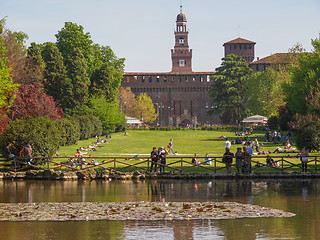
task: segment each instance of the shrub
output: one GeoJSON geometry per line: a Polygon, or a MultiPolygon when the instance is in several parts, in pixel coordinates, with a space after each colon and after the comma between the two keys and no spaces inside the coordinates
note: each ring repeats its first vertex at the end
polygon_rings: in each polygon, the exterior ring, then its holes
{"type": "Polygon", "coordinates": [[[80,140],[88,139],[94,135],[93,130],[92,122],[88,116],[79,116],[75,118],[79,121],[80,131],[80,140]]]}
{"type": "Polygon", "coordinates": [[[102,123],[98,117],[91,115],[87,117],[91,118],[90,119],[92,124],[93,130],[93,136],[96,135],[101,136],[102,134],[102,123]]]}
{"type": "MultiPolygon", "coordinates": [[[[33,149],[32,155],[35,157],[39,156],[48,157],[53,155],[58,149],[60,145],[64,145],[66,140],[66,135],[65,131],[60,124],[46,117],[39,117],[35,118],[30,118],[26,120],[15,120],[10,122],[1,138],[0,145],[3,150],[7,142],[11,142],[13,146],[11,149],[14,154],[19,155],[19,151],[28,143],[30,143],[33,149]]],[[[36,163],[41,163],[41,161],[37,161],[36,163]]]]}
{"type": "Polygon", "coordinates": [[[64,118],[59,121],[60,124],[64,129],[66,133],[66,140],[65,145],[71,145],[76,143],[80,138],[80,132],[79,123],[72,118],[64,118]]]}

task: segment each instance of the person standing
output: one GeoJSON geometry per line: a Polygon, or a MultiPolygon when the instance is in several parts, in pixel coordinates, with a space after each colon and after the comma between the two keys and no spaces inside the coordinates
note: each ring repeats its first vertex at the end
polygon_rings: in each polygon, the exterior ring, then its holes
{"type": "Polygon", "coordinates": [[[168,145],[169,151],[168,150],[169,155],[171,150],[172,154],[176,154],[175,153],[173,149],[173,139],[170,139],[170,141],[168,145]]]}
{"type": "Polygon", "coordinates": [[[229,151],[231,147],[231,143],[227,137],[225,144],[224,142],[224,147],[229,149],[229,151]]]}
{"type": "Polygon", "coordinates": [[[228,174],[231,173],[231,167],[234,155],[235,154],[231,153],[229,148],[226,148],[226,151],[224,155],[223,156],[223,161],[226,165],[226,169],[228,174]]]}
{"type": "Polygon", "coordinates": [[[306,148],[305,146],[302,150],[297,156],[299,156],[301,160],[302,168],[302,172],[307,172],[307,166],[309,153],[307,149],[306,148]]]}
{"type": "Polygon", "coordinates": [[[248,142],[247,145],[247,151],[248,155],[247,160],[247,170],[250,174],[252,170],[251,162],[251,158],[253,153],[253,148],[250,144],[250,142],[248,142]]]}
{"type": "Polygon", "coordinates": [[[160,156],[160,172],[165,172],[166,158],[167,153],[168,155],[168,151],[162,147],[161,149],[160,156]]]}
{"type": "Polygon", "coordinates": [[[153,147],[153,151],[151,153],[151,166],[150,171],[151,173],[154,165],[154,172],[156,172],[157,171],[157,167],[158,155],[156,147],[153,147]]]}
{"type": "Polygon", "coordinates": [[[238,148],[237,147],[237,152],[235,153],[236,163],[237,171],[239,174],[241,169],[242,173],[244,172],[243,169],[243,154],[241,148],[242,147],[238,148]]]}

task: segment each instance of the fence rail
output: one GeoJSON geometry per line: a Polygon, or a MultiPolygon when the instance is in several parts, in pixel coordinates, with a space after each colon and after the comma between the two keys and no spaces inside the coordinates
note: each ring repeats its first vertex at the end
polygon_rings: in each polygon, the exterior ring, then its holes
{"type": "MultiPolygon", "coordinates": [[[[150,157],[141,158],[126,156],[120,157],[97,157],[93,158],[97,161],[93,164],[89,160],[93,157],[84,157],[72,163],[66,161],[75,157],[35,157],[33,161],[36,162],[42,162],[41,165],[31,163],[27,163],[24,159],[20,158],[13,160],[4,160],[0,161],[0,171],[12,171],[16,172],[21,171],[25,171],[30,169],[43,170],[47,169],[56,170],[62,170],[73,171],[95,169],[103,169],[116,170],[122,172],[137,171],[150,171],[152,161],[150,157]]],[[[211,158],[212,165],[206,165],[204,162],[204,157],[197,157],[197,159],[203,160],[203,162],[199,164],[194,164],[190,162],[193,157],[188,157],[168,156],[166,159],[166,163],[157,162],[157,172],[160,167],[165,167],[166,171],[183,173],[200,172],[214,172],[212,173],[226,172],[225,164],[220,156],[211,158]]],[[[271,156],[278,163],[277,167],[267,165],[265,162],[267,156],[253,156],[250,158],[251,166],[250,172],[279,172],[302,171],[303,169],[299,158],[284,156],[271,156]]],[[[318,172],[319,156],[309,156],[307,164],[308,168],[305,172],[318,172]]],[[[232,172],[237,172],[235,161],[233,158],[233,163],[231,166],[232,172]]]]}

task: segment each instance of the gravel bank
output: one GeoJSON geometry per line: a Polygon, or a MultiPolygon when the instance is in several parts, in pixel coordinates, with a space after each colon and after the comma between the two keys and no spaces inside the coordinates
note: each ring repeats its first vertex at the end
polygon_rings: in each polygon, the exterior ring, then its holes
{"type": "Polygon", "coordinates": [[[93,202],[67,203],[0,203],[0,221],[71,221],[94,220],[199,220],[210,219],[214,220],[221,219],[249,218],[266,217],[291,217],[296,214],[285,212],[280,210],[262,207],[254,205],[231,202],[167,202],[123,202],[117,203],[93,202]]]}

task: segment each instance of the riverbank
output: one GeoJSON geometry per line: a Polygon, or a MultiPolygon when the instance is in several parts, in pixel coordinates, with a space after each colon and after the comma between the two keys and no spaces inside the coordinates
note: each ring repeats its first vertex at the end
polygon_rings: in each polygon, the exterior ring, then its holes
{"type": "Polygon", "coordinates": [[[117,203],[95,202],[67,203],[0,203],[0,221],[68,221],[101,220],[198,220],[221,219],[249,218],[266,217],[291,217],[296,214],[285,212],[280,210],[262,207],[254,205],[231,202],[189,202],[185,203],[179,202],[124,202],[117,203]]]}
{"type": "Polygon", "coordinates": [[[0,180],[63,180],[67,181],[90,180],[104,180],[108,181],[113,180],[131,180],[162,179],[192,180],[193,179],[251,179],[290,178],[320,178],[320,172],[295,172],[287,173],[289,172],[267,173],[233,173],[229,174],[223,173],[174,173],[168,172],[164,173],[144,172],[134,171],[136,172],[122,172],[110,170],[83,170],[75,171],[33,170],[29,170],[24,172],[0,172],[0,180]]]}

